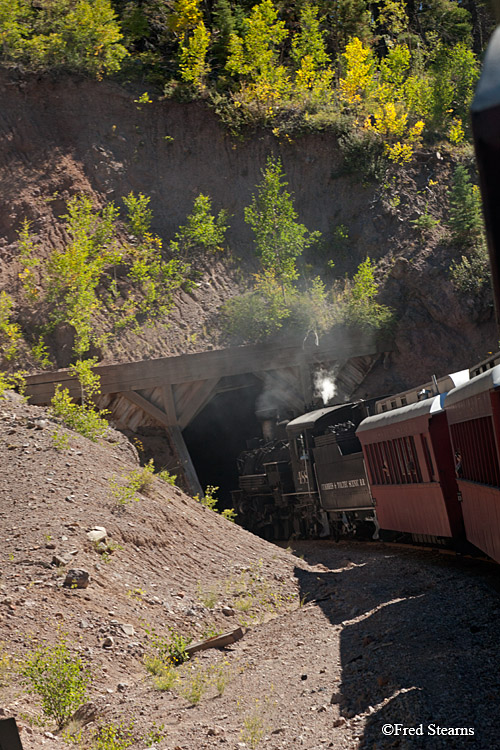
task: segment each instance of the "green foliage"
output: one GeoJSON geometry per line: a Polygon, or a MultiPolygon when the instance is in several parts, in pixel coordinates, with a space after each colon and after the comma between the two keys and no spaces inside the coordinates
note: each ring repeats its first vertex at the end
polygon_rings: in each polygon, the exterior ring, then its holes
{"type": "Polygon", "coordinates": [[[13,373],[7,373],[0,370],[0,398],[2,398],[4,393],[9,390],[18,390],[22,394],[24,393],[26,372],[20,371],[13,373]]]}
{"type": "Polygon", "coordinates": [[[46,646],[36,649],[26,657],[21,667],[21,674],[30,692],[40,700],[44,715],[56,721],[58,727],[62,727],[75,711],[85,700],[87,696],[91,680],[90,670],[80,657],[72,654],[63,640],[54,646],[46,646]]]}
{"type": "Polygon", "coordinates": [[[166,469],[162,469],[157,473],[157,477],[166,483],[172,486],[176,486],[177,475],[173,475],[166,469]]]}
{"type": "Polygon", "coordinates": [[[100,376],[92,370],[97,364],[97,357],[85,360],[78,359],[74,364],[70,365],[71,374],[76,376],[80,384],[81,390],[81,403],[84,405],[89,402],[100,393],[100,376]]]}
{"type": "Polygon", "coordinates": [[[52,435],[52,441],[55,448],[59,451],[68,450],[70,446],[69,438],[66,434],[56,429],[52,435]]]}
{"type": "Polygon", "coordinates": [[[378,286],[375,280],[375,265],[368,256],[365,261],[360,264],[352,282],[347,284],[339,298],[342,319],[345,324],[369,331],[374,331],[387,328],[392,321],[393,315],[389,308],[375,301],[378,293],[378,286]]]}
{"type": "Polygon", "coordinates": [[[50,306],[49,319],[53,325],[66,322],[73,326],[75,333],[74,351],[80,359],[88,350],[95,337],[94,317],[102,308],[102,302],[98,295],[98,288],[103,272],[121,259],[121,255],[117,248],[113,234],[117,210],[112,202],[99,211],[95,211],[91,199],[87,196],[81,195],[70,199],[68,203],[68,214],[64,217],[66,221],[66,228],[71,240],[68,246],[62,250],[54,250],[49,259],[45,269],[46,299],[50,306]]]}
{"type": "Polygon", "coordinates": [[[189,84],[198,92],[202,92],[206,89],[205,82],[210,69],[206,59],[208,50],[210,43],[211,36],[204,23],[200,21],[187,40],[186,44],[180,43],[179,62],[180,76],[183,81],[189,84]]]}
{"type": "Polygon", "coordinates": [[[43,369],[47,369],[52,364],[47,346],[44,341],[42,336],[40,336],[37,342],[31,346],[31,351],[32,355],[37,365],[43,369]]]}
{"type": "Polygon", "coordinates": [[[205,507],[217,513],[221,513],[222,516],[228,520],[233,521],[237,515],[234,509],[226,509],[220,512],[217,508],[218,500],[215,493],[218,491],[219,487],[208,485],[205,490],[203,497],[198,495],[194,496],[195,500],[205,507]]]}
{"type": "Polygon", "coordinates": [[[263,180],[257,187],[258,193],[253,196],[250,206],[245,208],[245,220],[252,227],[255,237],[255,249],[265,272],[272,274],[281,287],[284,301],[286,299],[286,290],[298,276],[296,262],[305,250],[320,238],[320,232],[310,232],[304,225],[297,222],[298,215],[294,208],[291,194],[285,189],[288,184],[285,180],[280,160],[268,157],[266,168],[262,172],[263,180]]]}
{"type": "Polygon", "coordinates": [[[134,733],[134,728],[133,724],[126,726],[123,724],[101,724],[94,734],[92,741],[92,750],[125,750],[135,744],[136,740],[134,733]]]}
{"type": "MultiPolygon", "coordinates": [[[[338,127],[339,117],[352,116],[354,130],[363,131],[367,117],[380,115],[391,100],[401,120],[405,115],[409,132],[419,120],[426,124],[421,136],[458,143],[468,138],[467,113],[483,44],[495,24],[486,7],[460,4],[452,0],[426,0],[418,6],[398,0],[380,0],[374,4],[359,0],[274,3],[270,0],[219,0],[202,4],[200,0],[138,3],[134,0],[112,4],[109,0],[41,0],[35,6],[28,0],[0,0],[0,54],[4,60],[39,71],[65,69],[99,77],[120,72],[124,78],[164,86],[166,95],[209,98],[223,119],[234,128],[257,123],[271,124],[275,133],[284,136],[292,129],[338,127]]],[[[396,163],[411,159],[410,146],[403,137],[388,144],[393,150],[385,156],[396,163]]],[[[139,109],[151,101],[146,91],[136,102],[139,109]]]]}
{"type": "Polygon", "coordinates": [[[191,705],[197,705],[207,690],[209,684],[204,670],[195,667],[187,676],[185,680],[183,681],[180,693],[191,705]]]}
{"type": "MultiPolygon", "coordinates": [[[[274,334],[282,328],[283,322],[290,316],[290,310],[283,297],[283,291],[281,286],[277,281],[272,270],[268,270],[255,275],[256,283],[253,291],[228,300],[223,308],[224,317],[223,322],[226,331],[231,335],[245,341],[261,341],[274,334]]],[[[288,295],[290,300],[290,289],[288,295]]]]}
{"type": "Polygon", "coordinates": [[[185,258],[189,258],[198,250],[213,254],[222,250],[225,240],[225,235],[228,227],[227,222],[228,217],[226,211],[221,210],[216,217],[212,212],[211,200],[209,196],[201,194],[195,199],[192,212],[188,215],[186,224],[180,227],[171,245],[171,249],[185,258]]]}
{"type": "Polygon", "coordinates": [[[449,224],[452,231],[453,240],[463,247],[479,247],[485,245],[484,229],[480,191],[477,185],[472,184],[470,177],[465,166],[459,165],[455,170],[452,181],[452,185],[448,193],[449,205],[449,224]]]}
{"type": "Polygon", "coordinates": [[[21,330],[19,325],[11,320],[14,302],[11,296],[3,290],[0,294],[0,358],[9,361],[13,360],[18,355],[22,336],[21,330]]]}
{"type": "Polygon", "coordinates": [[[148,635],[156,651],[158,658],[164,663],[176,666],[188,661],[190,657],[186,650],[193,638],[182,635],[169,626],[167,626],[170,635],[166,637],[157,633],[154,628],[147,629],[148,635]]]}
{"type": "Polygon", "coordinates": [[[261,113],[272,114],[273,108],[289,91],[289,79],[286,69],[279,61],[280,45],[288,35],[284,22],[279,20],[277,11],[271,0],[263,0],[258,4],[254,5],[249,16],[245,19],[241,34],[231,33],[229,40],[229,53],[226,65],[228,72],[241,80],[240,97],[235,100],[246,105],[256,102],[260,109],[261,113]]]}
{"type": "Polygon", "coordinates": [[[67,388],[62,388],[60,384],[57,384],[54,396],[51,401],[50,411],[55,416],[61,419],[66,427],[73,430],[95,442],[106,433],[109,426],[103,415],[107,412],[97,412],[88,404],[78,404],[73,401],[67,388]]]}
{"type": "MultiPolygon", "coordinates": [[[[34,254],[36,248],[29,234],[29,225],[25,222],[19,236],[21,250],[20,257],[24,268],[20,275],[27,300],[34,308],[45,336],[60,324],[71,325],[74,331],[74,354],[82,361],[92,345],[102,346],[113,332],[136,323],[139,316],[144,323],[167,314],[171,310],[176,290],[190,287],[190,264],[177,257],[164,258],[161,239],[151,233],[152,213],[147,196],[130,193],[123,199],[127,212],[125,224],[133,238],[131,245],[118,246],[119,213],[112,202],[99,210],[95,209],[89,197],[81,194],[68,201],[68,214],[63,217],[70,241],[66,247],[54,250],[47,261],[38,260],[34,254]]],[[[220,237],[222,214],[218,217],[205,216],[207,228],[202,238],[208,246],[220,237]],[[212,218],[215,226],[209,227],[212,218]]],[[[49,363],[46,347],[41,337],[33,349],[33,354],[44,367],[49,363]]]]}
{"type": "Polygon", "coordinates": [[[491,282],[491,272],[488,254],[485,246],[479,246],[471,250],[468,255],[462,255],[459,261],[453,261],[450,268],[450,274],[453,284],[460,293],[477,301],[481,299],[491,282]]]}
{"type": "Polygon", "coordinates": [[[131,234],[139,240],[141,240],[149,233],[153,216],[153,211],[149,208],[150,198],[141,193],[137,196],[131,191],[127,196],[123,197],[122,200],[127,210],[126,225],[131,234]]]}
{"type": "Polygon", "coordinates": [[[109,0],[61,0],[54,2],[44,0],[35,8],[26,0],[16,0],[12,3],[0,0],[0,50],[4,59],[21,63],[34,70],[44,70],[62,68],[77,72],[85,72],[98,78],[119,70],[122,62],[129,53],[120,42],[123,37],[115,13],[109,0]]]}
{"type": "Polygon", "coordinates": [[[172,690],[179,681],[179,677],[173,666],[160,662],[161,666],[158,672],[154,676],[154,688],[162,692],[172,690]]]}
{"type": "Polygon", "coordinates": [[[473,51],[463,43],[459,43],[450,48],[439,44],[434,55],[430,71],[432,84],[431,113],[431,126],[438,132],[449,135],[449,129],[453,122],[458,119],[462,123],[468,123],[470,105],[479,73],[479,66],[473,51]]]}
{"type": "Polygon", "coordinates": [[[125,505],[133,501],[139,501],[138,493],[145,495],[150,495],[153,489],[155,480],[153,459],[152,459],[144,466],[126,473],[123,477],[125,484],[121,483],[114,477],[110,479],[111,494],[119,505],[125,505]]]}
{"type": "Polygon", "coordinates": [[[216,511],[218,500],[216,496],[216,492],[218,491],[219,487],[208,485],[205,490],[203,498],[198,495],[194,497],[195,500],[208,509],[216,511]]]}
{"type": "Polygon", "coordinates": [[[294,36],[292,40],[291,58],[296,69],[295,76],[295,97],[306,103],[324,106],[333,96],[332,84],[334,76],[334,72],[330,66],[331,62],[329,55],[327,54],[325,40],[326,30],[320,28],[321,21],[318,17],[318,8],[308,3],[302,7],[300,17],[300,29],[294,36]]]}
{"type": "Polygon", "coordinates": [[[424,212],[417,217],[417,219],[410,221],[415,227],[423,235],[427,234],[435,227],[439,225],[440,221],[432,216],[429,212],[427,204],[424,212]]]}

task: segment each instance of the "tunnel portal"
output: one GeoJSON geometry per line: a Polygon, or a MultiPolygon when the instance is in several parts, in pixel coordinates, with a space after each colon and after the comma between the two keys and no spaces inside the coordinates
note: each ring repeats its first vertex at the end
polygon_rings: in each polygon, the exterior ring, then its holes
{"type": "Polygon", "coordinates": [[[247,446],[247,441],[263,434],[256,414],[256,405],[263,389],[262,382],[256,378],[251,382],[219,392],[200,412],[183,432],[183,437],[203,490],[209,485],[220,487],[216,494],[219,499],[218,508],[222,509],[232,507],[231,490],[238,489],[237,457],[247,446]]]}

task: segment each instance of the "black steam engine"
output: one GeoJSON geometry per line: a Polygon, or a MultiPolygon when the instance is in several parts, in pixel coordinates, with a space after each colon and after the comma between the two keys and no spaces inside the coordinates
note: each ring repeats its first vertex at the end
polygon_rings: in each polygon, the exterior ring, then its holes
{"type": "Polygon", "coordinates": [[[287,539],[293,537],[318,537],[334,535],[350,531],[369,530],[370,536],[377,532],[377,523],[367,479],[361,446],[355,432],[361,421],[369,414],[374,402],[360,401],[314,410],[287,422],[274,421],[269,413],[264,415],[263,432],[267,439],[255,440],[238,459],[239,489],[232,493],[234,506],[237,511],[240,523],[253,532],[268,539],[287,539]]]}

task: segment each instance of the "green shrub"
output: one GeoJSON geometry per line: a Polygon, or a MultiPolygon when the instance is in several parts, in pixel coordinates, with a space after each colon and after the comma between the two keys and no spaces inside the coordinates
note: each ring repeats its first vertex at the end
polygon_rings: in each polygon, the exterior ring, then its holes
{"type": "Polygon", "coordinates": [[[4,393],[9,390],[18,390],[22,394],[24,393],[26,372],[22,371],[14,373],[7,373],[0,370],[0,398],[2,398],[4,393]]]}
{"type": "Polygon", "coordinates": [[[114,476],[110,481],[111,491],[117,502],[122,505],[127,504],[132,501],[139,501],[138,493],[146,495],[150,495],[153,489],[155,481],[157,477],[173,485],[175,481],[176,477],[169,474],[169,472],[164,470],[158,474],[154,474],[154,466],[153,459],[149,459],[151,460],[144,466],[126,473],[123,477],[125,484],[120,484],[114,476]]]}
{"type": "Polygon", "coordinates": [[[19,325],[11,321],[13,307],[14,303],[12,297],[3,290],[0,294],[0,359],[4,359],[10,361],[14,359],[19,352],[20,343],[22,338],[21,330],[19,325]]]}
{"type": "Polygon", "coordinates": [[[438,219],[436,219],[430,214],[428,210],[428,206],[426,205],[425,211],[417,217],[418,218],[409,222],[414,225],[417,230],[423,235],[427,234],[429,232],[440,223],[438,219]]]}
{"type": "Polygon", "coordinates": [[[125,750],[135,744],[136,740],[133,731],[133,724],[130,724],[128,727],[123,724],[116,725],[114,724],[102,724],[94,734],[92,741],[92,750],[125,750]]]}
{"type": "MultiPolygon", "coordinates": [[[[176,631],[172,627],[167,626],[170,636],[159,635],[153,627],[146,628],[149,637],[158,657],[163,664],[168,664],[176,666],[189,660],[189,655],[186,650],[193,638],[184,636],[176,631]]],[[[155,669],[159,668],[158,663],[154,661],[150,664],[156,664],[155,669]]]]}
{"type": "Polygon", "coordinates": [[[378,286],[375,280],[375,265],[368,256],[365,261],[360,264],[351,282],[347,282],[337,301],[339,307],[340,318],[345,325],[353,326],[362,330],[373,331],[387,329],[393,321],[393,313],[388,307],[379,303],[375,299],[378,293],[378,286]]]}
{"type": "Polygon", "coordinates": [[[236,511],[232,508],[228,509],[225,509],[221,511],[221,516],[228,520],[234,523],[237,516],[237,515],[236,511]]]}
{"type": "Polygon", "coordinates": [[[202,505],[212,510],[216,511],[218,500],[215,494],[220,487],[208,485],[205,490],[204,497],[197,495],[193,498],[202,505]]]}
{"type": "Polygon", "coordinates": [[[477,247],[484,246],[485,242],[481,199],[479,187],[473,184],[465,166],[458,165],[453,175],[452,186],[448,192],[449,204],[449,224],[451,228],[453,240],[463,247],[477,247]]]}
{"type": "Polygon", "coordinates": [[[111,3],[107,0],[77,0],[73,3],[68,0],[58,0],[54,2],[42,0],[35,10],[27,0],[16,0],[12,3],[0,0],[0,50],[3,57],[9,60],[18,61],[35,70],[47,70],[59,68],[88,73],[98,78],[104,75],[118,71],[128,52],[120,42],[123,36],[111,3]]]}
{"type": "Polygon", "coordinates": [[[157,473],[157,477],[168,484],[172,486],[176,486],[177,475],[172,474],[166,469],[162,469],[157,473]]]}
{"type": "Polygon", "coordinates": [[[473,249],[468,256],[462,255],[460,261],[454,261],[450,268],[450,275],[453,283],[458,291],[467,296],[477,299],[481,297],[484,291],[489,285],[491,281],[491,272],[488,254],[485,247],[473,249]]]}
{"type": "Polygon", "coordinates": [[[66,427],[75,431],[95,442],[107,432],[109,425],[103,415],[107,412],[101,411],[95,411],[92,407],[87,404],[76,404],[72,399],[67,388],[62,388],[60,384],[57,384],[54,396],[52,399],[50,409],[51,413],[62,420],[66,427]]]}
{"type": "Polygon", "coordinates": [[[62,727],[75,711],[86,699],[91,681],[90,669],[79,656],[74,656],[69,650],[65,642],[61,641],[58,645],[40,647],[26,657],[21,667],[21,674],[30,692],[39,698],[44,715],[56,721],[58,727],[62,727]]]}

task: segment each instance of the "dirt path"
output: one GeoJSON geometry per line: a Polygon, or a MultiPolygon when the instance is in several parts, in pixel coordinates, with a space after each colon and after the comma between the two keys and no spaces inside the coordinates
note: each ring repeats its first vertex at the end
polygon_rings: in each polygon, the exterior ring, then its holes
{"type": "Polygon", "coordinates": [[[436,554],[344,543],[339,545],[325,543],[298,543],[294,550],[314,566],[312,570],[297,569],[301,595],[316,599],[285,616],[254,629],[223,658],[243,669],[223,696],[177,713],[167,748],[212,748],[227,740],[229,747],[252,747],[250,727],[263,730],[260,746],[272,749],[302,747],[313,750],[327,747],[372,750],[379,748],[496,748],[500,724],[497,712],[500,682],[497,672],[500,598],[491,583],[497,572],[486,574],[481,566],[470,563],[468,567],[436,554]],[[419,732],[412,736],[384,736],[381,727],[398,725],[419,732]],[[449,730],[467,729],[470,736],[456,735],[449,730]]]}

